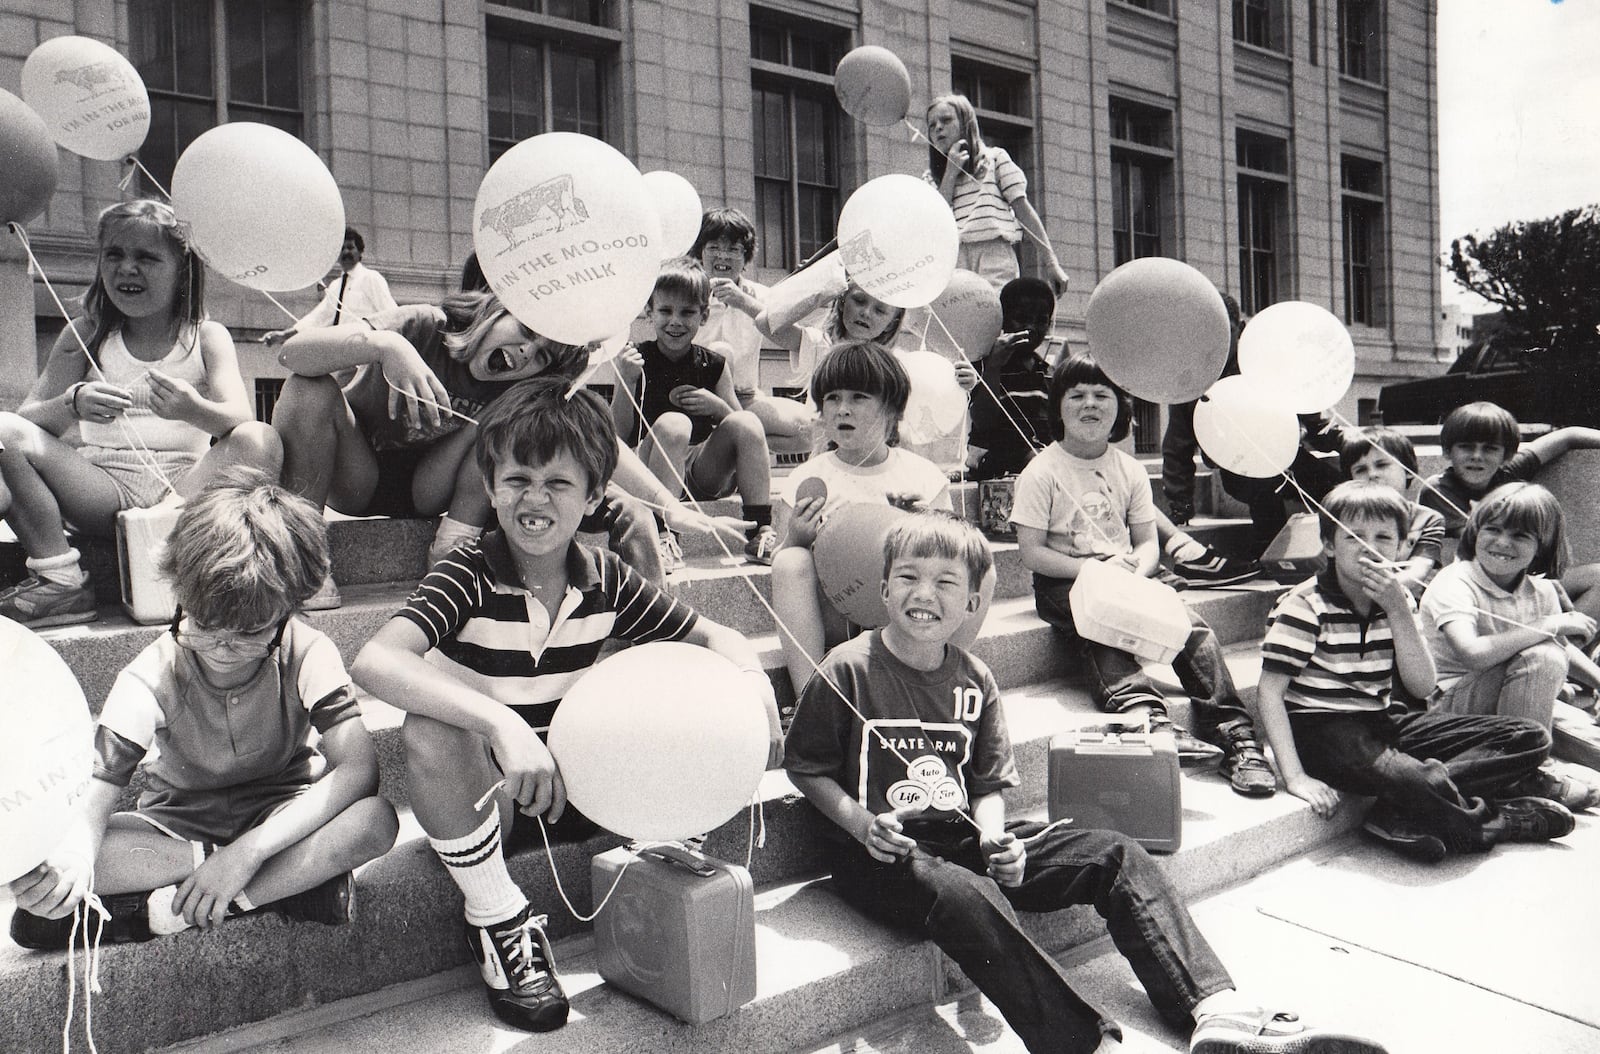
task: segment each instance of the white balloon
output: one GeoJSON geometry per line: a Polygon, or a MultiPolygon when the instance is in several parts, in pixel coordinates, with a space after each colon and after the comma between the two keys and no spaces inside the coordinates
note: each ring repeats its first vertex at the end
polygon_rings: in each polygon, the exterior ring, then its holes
{"type": "Polygon", "coordinates": [[[82,691],[70,669],[50,645],[20,624],[0,617],[0,700],[0,885],[35,868],[57,844],[75,813],[75,801],[90,779],[94,759],[93,727],[82,691]]]}
{"type": "Polygon", "coordinates": [[[870,180],[851,195],[842,209],[837,229],[840,259],[850,280],[878,299],[895,307],[910,308],[928,304],[944,291],[954,270],[960,239],[951,209],[939,192],[922,179],[903,174],[890,174],[870,180]]]}
{"type": "Polygon", "coordinates": [[[900,330],[902,345],[911,334],[921,346],[952,361],[970,360],[976,362],[988,354],[1002,330],[1002,312],[998,292],[992,284],[972,271],[956,269],[945,289],[928,305],[908,311],[900,330]]]}
{"type": "Polygon", "coordinates": [[[1161,257],[1144,257],[1125,262],[1102,279],[1091,294],[1086,315],[1089,350],[1106,374],[1129,394],[1148,401],[1168,404],[1192,401],[1219,379],[1226,364],[1231,334],[1225,304],[1213,283],[1195,268],[1179,260],[1161,257]]]}
{"type": "Polygon", "coordinates": [[[277,128],[253,122],[233,122],[210,129],[196,138],[178,159],[172,179],[172,203],[178,218],[189,225],[193,246],[213,269],[229,280],[254,289],[276,292],[300,289],[318,282],[336,262],[344,239],[345,212],[338,186],[320,158],[301,140],[277,128]]]}
{"type": "Polygon", "coordinates": [[[1265,390],[1277,391],[1295,413],[1317,413],[1336,405],[1346,394],[1354,378],[1355,356],[1352,338],[1343,323],[1332,313],[1313,303],[1286,300],[1269,306],[1252,317],[1240,337],[1238,350],[1239,370],[1265,390]]]}
{"type": "Polygon", "coordinates": [[[932,351],[901,352],[898,357],[910,380],[910,396],[900,424],[900,435],[911,443],[929,443],[949,433],[960,426],[967,410],[967,395],[957,381],[954,367],[951,361],[932,351]]]}
{"type": "Polygon", "coordinates": [[[567,691],[551,722],[548,741],[573,806],[606,829],[633,839],[678,840],[711,831],[747,806],[759,786],[768,753],[768,718],[748,676],[727,659],[707,649],[685,643],[659,642],[626,649],[596,664],[567,691]]]}
{"type": "Polygon", "coordinates": [[[95,39],[79,36],[61,36],[45,41],[32,51],[23,66],[20,86],[24,100],[44,119],[53,139],[65,149],[85,157],[102,160],[120,159],[137,151],[147,138],[152,115],[146,87],[136,69],[120,52],[95,39]]]}
{"type": "Polygon", "coordinates": [[[628,159],[603,141],[575,133],[557,132],[534,136],[515,145],[497,160],[482,180],[474,207],[474,244],[490,287],[518,319],[540,335],[569,344],[584,344],[626,330],[652,292],[662,256],[661,224],[642,176],[628,159]]]}
{"type": "Polygon", "coordinates": [[[669,171],[655,170],[644,174],[642,178],[658,215],[661,227],[661,257],[665,259],[688,253],[699,236],[702,216],[701,199],[692,184],[682,176],[669,171]]]}
{"type": "Polygon", "coordinates": [[[1267,478],[1286,472],[1296,456],[1300,437],[1298,420],[1277,394],[1260,389],[1248,377],[1233,375],[1219,380],[1202,395],[1195,408],[1194,421],[1195,436],[1202,449],[1219,467],[1243,476],[1267,478]]]}

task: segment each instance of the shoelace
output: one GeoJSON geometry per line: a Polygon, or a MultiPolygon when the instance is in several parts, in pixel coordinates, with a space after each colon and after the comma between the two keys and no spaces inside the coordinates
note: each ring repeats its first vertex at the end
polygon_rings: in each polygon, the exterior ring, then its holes
{"type": "Polygon", "coordinates": [[[549,919],[547,915],[529,916],[522,924],[513,928],[497,931],[494,936],[519,978],[527,982],[538,982],[546,980],[552,975],[553,963],[544,951],[544,927],[549,919]],[[534,929],[538,931],[540,939],[536,941],[533,934],[534,929]]]}

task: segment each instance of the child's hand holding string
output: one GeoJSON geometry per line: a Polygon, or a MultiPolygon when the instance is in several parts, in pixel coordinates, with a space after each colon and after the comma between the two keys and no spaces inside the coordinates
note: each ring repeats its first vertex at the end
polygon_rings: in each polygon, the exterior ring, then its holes
{"type": "Polygon", "coordinates": [[[1006,832],[992,837],[986,836],[981,839],[981,850],[987,861],[987,873],[998,885],[1015,887],[1021,883],[1026,868],[1026,844],[1012,833],[1006,832]]]}
{"type": "Polygon", "coordinates": [[[125,413],[132,405],[132,393],[126,388],[103,381],[90,380],[82,383],[73,396],[73,409],[80,420],[102,423],[108,423],[125,413]]]}
{"type": "Polygon", "coordinates": [[[1567,637],[1581,643],[1593,638],[1597,629],[1596,621],[1584,613],[1574,610],[1548,616],[1540,622],[1539,628],[1553,637],[1567,637]]]}
{"type": "Polygon", "coordinates": [[[873,815],[858,838],[873,858],[883,863],[895,863],[910,853],[917,845],[915,840],[903,834],[902,820],[923,812],[923,806],[910,806],[897,810],[873,815]]]}
{"type": "Polygon", "coordinates": [[[710,285],[710,294],[720,302],[753,317],[759,313],[762,307],[761,302],[748,294],[734,280],[727,278],[712,278],[710,285]]]}
{"type": "Polygon", "coordinates": [[[450,394],[408,340],[398,334],[393,334],[395,339],[384,344],[380,359],[382,372],[388,388],[388,414],[392,420],[403,416],[410,426],[424,425],[430,430],[438,427],[444,412],[450,405],[450,394]]]}
{"type": "Polygon", "coordinates": [[[547,823],[555,823],[564,811],[567,795],[559,770],[548,748],[538,735],[515,714],[507,710],[508,716],[490,737],[494,760],[503,774],[505,790],[515,801],[520,812],[529,816],[542,815],[547,823]]]}
{"type": "Polygon", "coordinates": [[[1378,560],[1368,556],[1361,556],[1360,587],[1369,599],[1388,613],[1410,610],[1410,593],[1400,575],[1400,566],[1392,562],[1378,560]]]}
{"type": "Polygon", "coordinates": [[[976,387],[979,378],[977,371],[970,361],[962,359],[953,364],[957,382],[964,392],[969,393],[976,387]]]}
{"type": "Polygon", "coordinates": [[[159,416],[166,419],[192,422],[196,413],[204,405],[204,399],[193,385],[186,380],[166,374],[156,369],[151,369],[146,372],[149,388],[151,409],[159,416]]]}

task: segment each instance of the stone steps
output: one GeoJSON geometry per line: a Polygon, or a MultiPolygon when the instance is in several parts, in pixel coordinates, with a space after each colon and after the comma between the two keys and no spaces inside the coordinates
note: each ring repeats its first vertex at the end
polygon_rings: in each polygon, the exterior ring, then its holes
{"type": "MultiPolygon", "coordinates": [[[[266,1021],[213,1041],[209,1049],[236,1049],[311,1027],[318,1031],[272,1050],[364,1050],[328,1019],[362,1013],[390,999],[412,1004],[420,990],[445,993],[351,1026],[355,1032],[379,1037],[393,1027],[415,1032],[413,1040],[380,1049],[487,1049],[492,1023],[460,937],[459,898],[406,812],[399,845],[360,874],[360,911],[350,927],[291,926],[272,917],[234,920],[216,934],[187,933],[145,945],[105,948],[100,969],[104,992],[96,998],[97,1046],[108,1053],[159,1047],[233,1026],[266,1021]],[[173,980],[226,972],[227,984],[184,985],[173,980]],[[283,1009],[318,1007],[302,1020],[283,1009]],[[326,1004],[355,999],[346,1012],[326,1004]]],[[[578,1014],[561,1036],[562,1050],[797,1050],[896,1011],[949,998],[965,981],[927,945],[893,935],[847,911],[815,878],[823,820],[802,801],[782,772],[770,772],[761,786],[767,845],[753,854],[752,871],[758,890],[759,999],[731,1017],[694,1029],[599,983],[588,957],[587,931],[562,908],[542,848],[513,855],[511,871],[536,904],[550,911],[550,927],[578,1014]]],[[[1283,792],[1266,801],[1238,797],[1214,770],[1184,770],[1184,845],[1162,861],[1185,897],[1219,889],[1348,831],[1359,813],[1348,807],[1329,823],[1283,792]]],[[[1098,718],[1082,685],[1058,680],[1007,689],[1004,700],[1024,785],[1007,795],[1013,815],[1042,814],[1048,741],[1053,732],[1098,718]]],[[[0,954],[0,989],[11,994],[12,1020],[0,1023],[0,1050],[41,1050],[66,1010],[62,957],[6,947],[0,954]]],[[[577,910],[588,910],[588,858],[619,841],[602,835],[580,845],[557,845],[553,858],[577,910]]],[[[1102,932],[1091,912],[1077,910],[1028,920],[1041,941],[1054,950],[1076,946],[1102,932]]],[[[743,862],[752,836],[749,821],[740,815],[711,834],[706,850],[723,859],[743,862]]],[[[1259,660],[1246,642],[1228,650],[1242,689],[1252,687],[1259,660]]]]}

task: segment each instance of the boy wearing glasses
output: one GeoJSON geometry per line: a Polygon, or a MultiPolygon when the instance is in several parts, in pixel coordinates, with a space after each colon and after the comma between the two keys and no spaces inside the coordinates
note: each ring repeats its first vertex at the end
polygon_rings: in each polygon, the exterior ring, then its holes
{"type": "Polygon", "coordinates": [[[103,939],[121,943],[220,923],[227,917],[267,907],[290,919],[340,925],[352,918],[353,869],[387,852],[398,832],[395,810],[378,793],[378,760],[336,646],[294,614],[327,576],[327,537],[320,510],[254,472],[239,471],[184,505],[162,559],[161,572],[171,580],[180,606],[171,626],[118,675],[96,729],[94,774],[80,803],[80,821],[42,865],[9,884],[18,906],[9,930],[16,944],[35,949],[66,948],[76,907],[93,887],[112,915],[103,939]],[[143,767],[148,784],[133,812],[113,811],[136,769],[143,767]]]}

